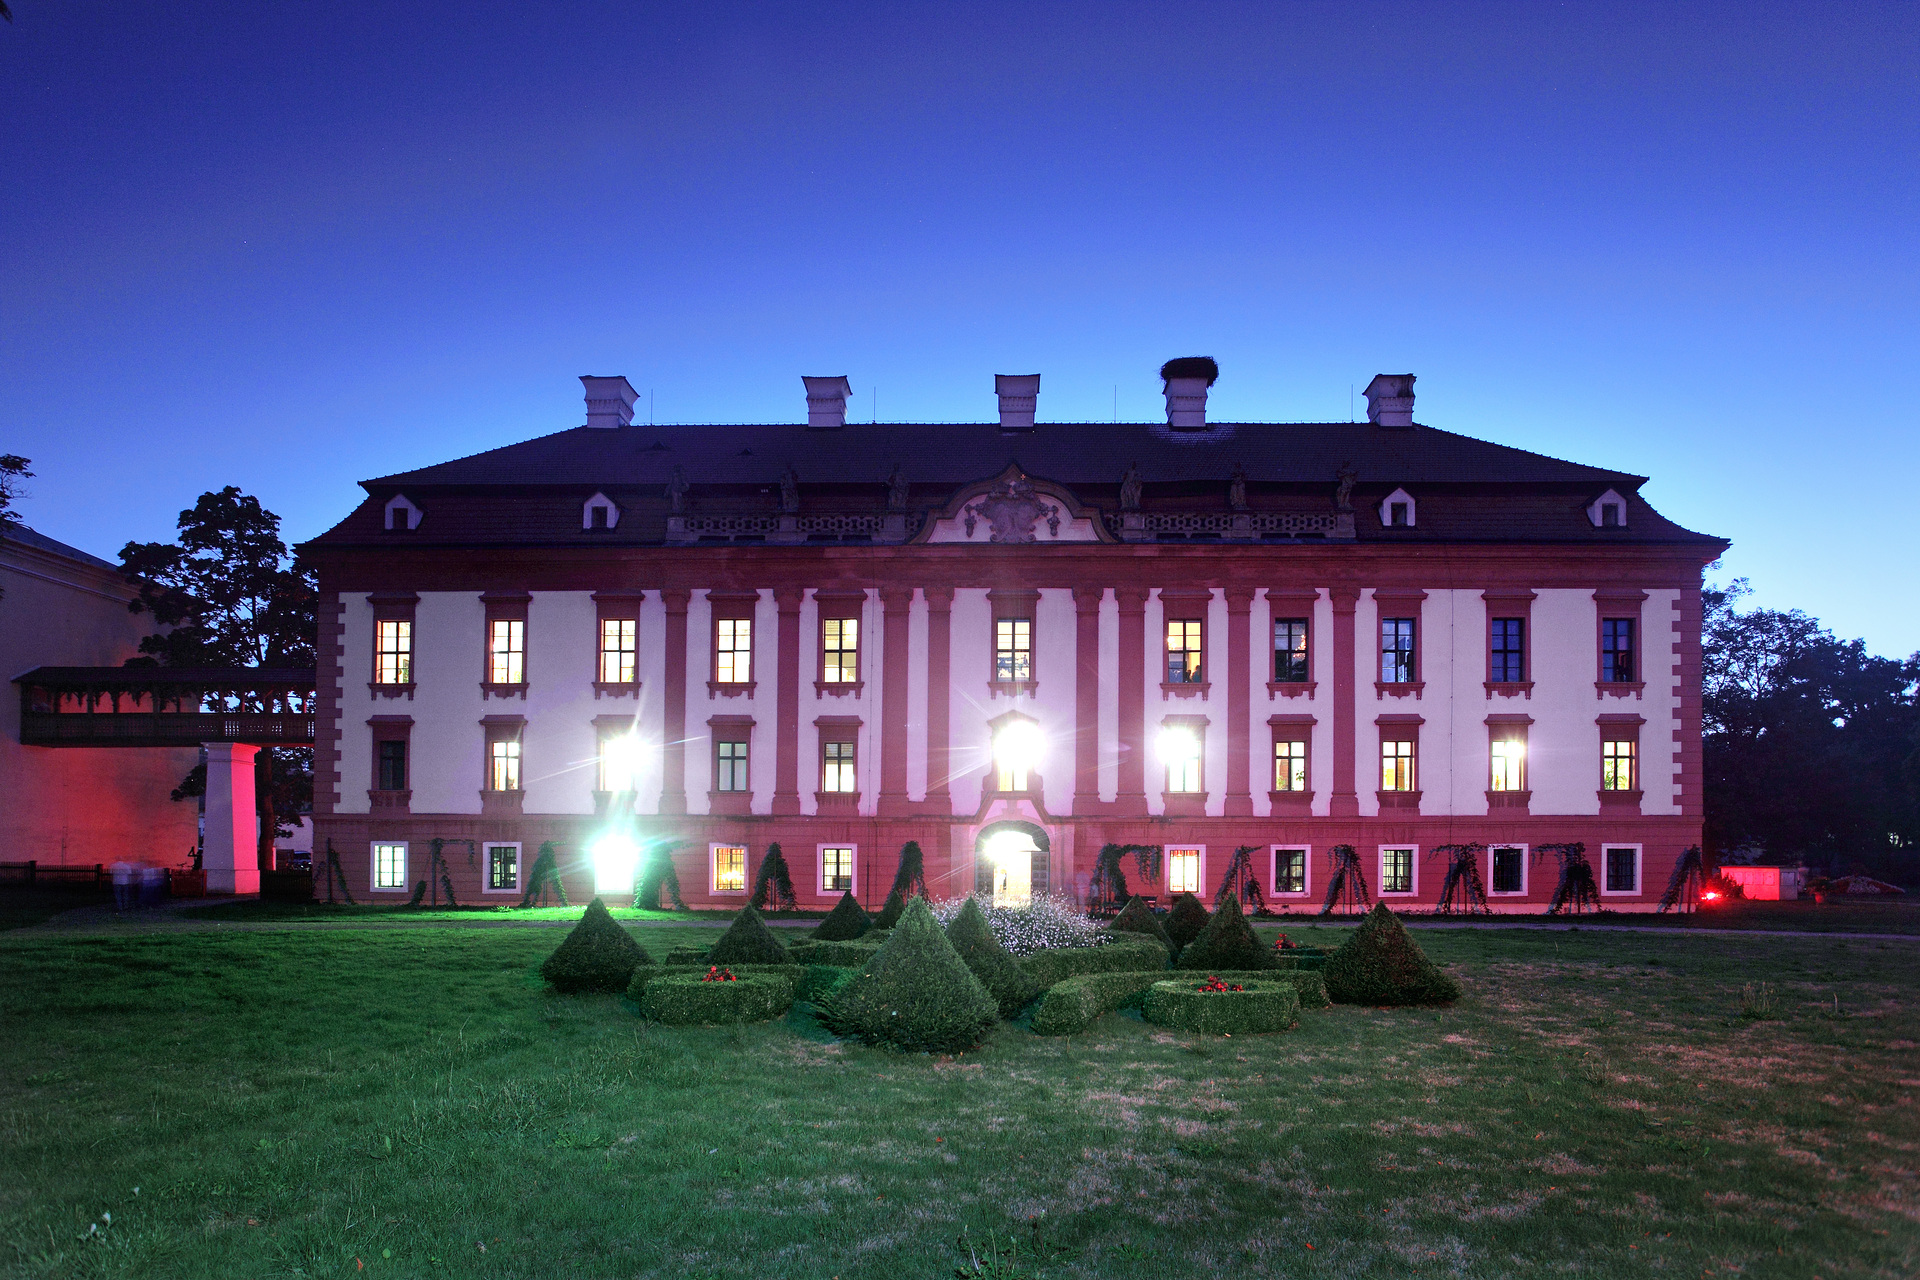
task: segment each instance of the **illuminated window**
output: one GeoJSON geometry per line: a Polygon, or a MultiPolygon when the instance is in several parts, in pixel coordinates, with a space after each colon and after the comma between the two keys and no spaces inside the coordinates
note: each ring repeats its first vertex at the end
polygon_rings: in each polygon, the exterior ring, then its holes
{"type": "Polygon", "coordinates": [[[631,729],[602,726],[597,759],[598,769],[598,789],[605,792],[631,792],[638,786],[636,779],[640,764],[639,740],[631,729]]]}
{"type": "Polygon", "coordinates": [[[1167,792],[1172,793],[1197,793],[1203,791],[1203,749],[1198,735],[1193,730],[1176,728],[1164,732],[1161,739],[1162,752],[1167,764],[1167,792]]]}
{"type": "Polygon", "coordinates": [[[854,883],[854,866],[855,848],[851,846],[823,846],[820,850],[820,870],[822,891],[826,893],[839,893],[852,891],[854,883]]]}
{"type": "Polygon", "coordinates": [[[404,791],[408,789],[407,753],[408,743],[404,740],[383,740],[378,743],[378,789],[385,791],[404,791]]]}
{"type": "Polygon", "coordinates": [[[372,847],[373,888],[377,890],[406,890],[408,844],[402,842],[375,842],[372,847]]]}
{"type": "Polygon", "coordinates": [[[489,682],[495,685],[524,683],[524,657],[525,621],[516,619],[495,619],[489,626],[489,682]]]}
{"type": "Polygon", "coordinates": [[[411,621],[398,620],[377,622],[375,682],[379,684],[411,684],[411,621]]]}
{"type": "Polygon", "coordinates": [[[822,679],[823,683],[850,683],[858,680],[858,647],[859,621],[853,618],[823,620],[822,624],[823,666],[822,679]]]}
{"type": "Polygon", "coordinates": [[[1023,763],[1003,759],[997,762],[998,773],[997,789],[1001,791],[1026,791],[1028,787],[1028,771],[1023,763]]]}
{"type": "Polygon", "coordinates": [[[1275,764],[1273,790],[1278,791],[1305,791],[1307,787],[1307,742],[1298,740],[1281,740],[1274,743],[1275,764]]]}
{"type": "Polygon", "coordinates": [[[1639,891],[1639,849],[1632,847],[1609,847],[1603,851],[1604,883],[1605,891],[1611,893],[1634,893],[1639,891]]]}
{"type": "Polygon", "coordinates": [[[1511,846],[1499,846],[1490,850],[1491,870],[1491,892],[1521,894],[1524,890],[1523,863],[1523,849],[1511,846]]]}
{"type": "Polygon", "coordinates": [[[497,892],[512,891],[519,888],[519,866],[520,848],[517,844],[487,845],[486,850],[488,890],[497,892]]]}
{"type": "Polygon", "coordinates": [[[1415,651],[1416,620],[1411,618],[1388,618],[1381,620],[1381,644],[1380,648],[1381,668],[1380,681],[1384,683],[1414,683],[1417,679],[1415,651]]]}
{"type": "Polygon", "coordinates": [[[1298,894],[1306,892],[1307,849],[1279,849],[1274,852],[1273,888],[1276,893],[1298,894]]]}
{"type": "Polygon", "coordinates": [[[1168,847],[1165,852],[1167,871],[1167,889],[1170,894],[1201,893],[1202,850],[1195,848],[1182,848],[1168,847]]]}
{"type": "Polygon", "coordinates": [[[1602,642],[1601,681],[1629,683],[1636,681],[1636,667],[1634,647],[1635,620],[1630,618],[1602,619],[1602,642]]]}
{"type": "Polygon", "coordinates": [[[745,792],[750,790],[748,746],[747,741],[719,741],[716,748],[717,774],[716,790],[724,792],[745,792]]]}
{"type": "Polygon", "coordinates": [[[1273,646],[1274,650],[1273,681],[1279,683],[1301,683],[1309,680],[1308,623],[1307,619],[1276,619],[1273,624],[1273,646]]]}
{"type": "Polygon", "coordinates": [[[1410,893],[1414,892],[1413,879],[1414,850],[1407,848],[1390,848],[1381,850],[1380,893],[1410,893]]]}
{"type": "Polygon", "coordinates": [[[1200,683],[1204,681],[1203,647],[1202,642],[1203,625],[1201,619],[1169,620],[1166,624],[1166,683],[1200,683]]]}
{"type": "Polygon", "coordinates": [[[716,653],[715,680],[719,683],[750,683],[752,678],[751,646],[752,642],[752,620],[724,618],[716,621],[716,653]]]}
{"type": "Polygon", "coordinates": [[[488,789],[495,791],[516,791],[521,789],[521,742],[516,739],[496,739],[489,743],[488,789]]]}
{"type": "Polygon", "coordinates": [[[1417,758],[1415,742],[1408,740],[1384,740],[1381,744],[1382,772],[1381,790],[1408,792],[1416,790],[1417,775],[1416,764],[1417,758]]]}
{"type": "Polygon", "coordinates": [[[1490,648],[1489,681],[1495,683],[1516,683],[1525,681],[1524,638],[1525,620],[1521,618],[1497,618],[1490,620],[1490,648]]]}
{"type": "Polygon", "coordinates": [[[1632,791],[1637,789],[1637,742],[1630,740],[1619,740],[1602,742],[1602,772],[1601,789],[1609,791],[1632,791]]]}
{"type": "Polygon", "coordinates": [[[857,792],[855,743],[831,741],[823,744],[823,774],[822,791],[830,793],[852,793],[857,792]]]}
{"type": "Polygon", "coordinates": [[[714,892],[740,893],[746,891],[746,848],[742,846],[715,845],[712,851],[712,887],[714,892]]]}
{"type": "Polygon", "coordinates": [[[1005,682],[1026,682],[1032,679],[1031,653],[1032,623],[1029,618],[999,618],[995,625],[995,680],[1005,682]]]}
{"type": "Polygon", "coordinates": [[[1524,774],[1525,740],[1517,738],[1500,738],[1491,742],[1491,769],[1490,790],[1498,792],[1514,792],[1526,790],[1524,774]]]}
{"type": "Polygon", "coordinates": [[[629,684],[635,682],[637,675],[637,620],[608,618],[600,621],[599,682],[629,684]]]}

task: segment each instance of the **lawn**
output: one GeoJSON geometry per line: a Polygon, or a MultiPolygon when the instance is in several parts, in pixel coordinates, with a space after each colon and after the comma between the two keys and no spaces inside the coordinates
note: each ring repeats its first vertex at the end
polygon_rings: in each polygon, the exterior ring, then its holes
{"type": "MultiPolygon", "coordinates": [[[[1010,1276],[1910,1276],[1920,1272],[1920,944],[1855,937],[1794,939],[1497,931],[1420,933],[1421,943],[1468,986],[1459,1007],[1412,1012],[1335,1006],[1282,1035],[1227,1040],[1169,1033],[1121,1014],[1065,1040],[1002,1024],[978,1052],[936,1061],[832,1042],[800,1011],[781,1023],[711,1031],[648,1028],[616,997],[553,997],[532,976],[555,931],[421,928],[0,939],[4,1123],[0,1143],[0,1270],[15,1276],[951,1277],[973,1250],[1018,1244],[1010,1276]]],[[[638,925],[632,931],[656,953],[718,931],[638,925]]],[[[1300,941],[1336,940],[1342,930],[1289,926],[1300,941]]]]}

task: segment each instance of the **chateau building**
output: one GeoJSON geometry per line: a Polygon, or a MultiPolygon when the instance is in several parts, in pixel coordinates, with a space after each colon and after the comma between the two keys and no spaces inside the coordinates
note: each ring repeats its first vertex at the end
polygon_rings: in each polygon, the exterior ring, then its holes
{"type": "Polygon", "coordinates": [[[780,844],[803,906],[884,896],[906,841],[920,844],[934,894],[1059,892],[1082,899],[1103,844],[1161,846],[1161,874],[1136,892],[1213,896],[1236,850],[1251,846],[1255,877],[1273,907],[1313,911],[1325,895],[1331,848],[1352,845],[1373,895],[1394,905],[1436,902],[1450,846],[1471,845],[1494,909],[1541,911],[1557,881],[1542,845],[1583,844],[1608,907],[1651,910],[1681,852],[1701,839],[1700,574],[1727,544],[1670,523],[1641,498],[1642,477],[1566,462],[1414,423],[1412,375],[1375,377],[1365,423],[1228,423],[1207,418],[1211,359],[1165,365],[1166,422],[1118,424],[1037,422],[1038,376],[998,377],[998,421],[966,424],[849,423],[846,378],[805,378],[807,421],[789,425],[635,425],[627,380],[586,376],[587,425],[366,484],[367,501],[309,546],[322,590],[315,808],[316,867],[331,846],[356,897],[402,898],[426,877],[434,840],[461,900],[517,899],[541,845],[554,842],[571,896],[628,890],[635,856],[666,846],[690,906],[737,905],[771,844],[780,844]]]}

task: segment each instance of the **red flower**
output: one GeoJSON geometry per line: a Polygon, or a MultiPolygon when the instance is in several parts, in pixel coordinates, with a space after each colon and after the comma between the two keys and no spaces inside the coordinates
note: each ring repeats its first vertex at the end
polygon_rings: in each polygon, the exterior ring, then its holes
{"type": "Polygon", "coordinates": [[[702,978],[702,982],[733,982],[739,980],[729,970],[715,966],[710,966],[707,972],[702,978]]]}

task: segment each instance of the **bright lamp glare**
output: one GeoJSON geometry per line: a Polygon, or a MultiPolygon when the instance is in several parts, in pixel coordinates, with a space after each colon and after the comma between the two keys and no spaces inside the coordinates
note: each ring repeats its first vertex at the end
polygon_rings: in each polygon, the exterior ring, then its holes
{"type": "Polygon", "coordinates": [[[596,893],[631,892],[635,883],[639,853],[638,844],[629,836],[618,833],[608,833],[596,840],[591,850],[596,893]]]}
{"type": "Polygon", "coordinates": [[[608,791],[634,791],[641,761],[641,747],[637,735],[629,733],[607,739],[603,746],[603,759],[608,791]]]}
{"type": "Polygon", "coordinates": [[[1037,725],[1031,722],[1015,720],[1002,727],[994,738],[994,753],[997,763],[1004,769],[1022,772],[1028,771],[1038,766],[1043,746],[1043,739],[1037,725]]]}
{"type": "Polygon", "coordinates": [[[997,865],[1031,857],[1033,848],[1030,837],[1021,832],[1013,831],[1003,831],[990,836],[987,841],[985,851],[990,861],[997,865]]]}
{"type": "Polygon", "coordinates": [[[1160,734],[1157,745],[1162,760],[1169,763],[1180,763],[1198,759],[1200,752],[1198,739],[1192,731],[1184,728],[1167,728],[1160,734]]]}

